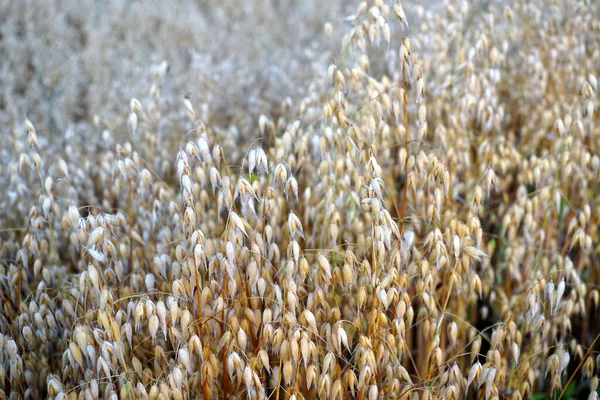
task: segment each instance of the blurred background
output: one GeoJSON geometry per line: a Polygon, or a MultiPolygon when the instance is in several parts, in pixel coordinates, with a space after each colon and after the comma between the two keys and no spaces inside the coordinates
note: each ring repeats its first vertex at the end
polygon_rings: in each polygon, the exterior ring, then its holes
{"type": "Polygon", "coordinates": [[[57,133],[64,132],[70,124],[89,123],[97,113],[110,122],[112,113],[121,117],[128,114],[129,99],[146,95],[150,91],[149,75],[166,60],[169,68],[167,90],[180,103],[182,94],[191,91],[197,102],[210,104],[212,116],[218,116],[224,120],[206,122],[219,125],[233,123],[243,126],[242,118],[250,118],[268,110],[288,96],[297,97],[306,93],[308,82],[316,70],[323,75],[335,49],[339,49],[343,17],[355,10],[358,3],[335,0],[320,1],[268,0],[230,1],[186,0],[171,1],[99,0],[66,1],[62,0],[0,0],[0,121],[3,131],[14,128],[15,123],[21,124],[25,117],[35,122],[39,132],[57,133]],[[335,32],[331,40],[323,33],[323,25],[330,21],[335,32]]]}

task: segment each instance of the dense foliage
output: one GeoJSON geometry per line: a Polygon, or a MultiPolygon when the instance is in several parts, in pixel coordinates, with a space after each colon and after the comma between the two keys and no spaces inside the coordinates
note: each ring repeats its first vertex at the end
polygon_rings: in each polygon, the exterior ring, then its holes
{"type": "Polygon", "coordinates": [[[348,6],[334,2],[252,1],[143,2],[129,1],[38,1],[0,2],[0,124],[0,309],[0,394],[2,398],[105,399],[283,398],[442,399],[598,398],[599,227],[600,129],[597,110],[600,61],[600,4],[592,1],[443,1],[426,7],[377,0],[348,6]]]}

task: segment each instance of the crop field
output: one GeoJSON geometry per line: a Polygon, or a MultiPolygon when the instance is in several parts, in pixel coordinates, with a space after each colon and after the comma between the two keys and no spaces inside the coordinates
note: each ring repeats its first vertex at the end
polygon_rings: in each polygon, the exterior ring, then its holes
{"type": "Polygon", "coordinates": [[[407,399],[534,399],[599,399],[600,353],[600,94],[600,2],[589,0],[437,0],[433,1],[361,0],[176,0],[0,0],[0,399],[107,400],[178,399],[407,399]]]}

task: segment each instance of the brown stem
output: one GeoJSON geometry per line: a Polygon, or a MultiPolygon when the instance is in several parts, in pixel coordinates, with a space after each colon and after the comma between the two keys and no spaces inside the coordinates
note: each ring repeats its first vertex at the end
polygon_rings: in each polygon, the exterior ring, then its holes
{"type": "Polygon", "coordinates": [[[566,384],[564,386],[562,391],[559,396],[558,400],[562,399],[569,386],[571,382],[574,378],[577,373],[581,368],[589,356],[592,351],[594,347],[594,346],[600,337],[600,333],[598,333],[589,347],[585,354],[581,359],[577,367],[573,372],[570,377],[566,384]]]}
{"type": "MultiPolygon", "coordinates": [[[[227,352],[223,348],[222,363],[222,379],[223,395],[226,400],[228,397],[228,377],[226,363],[227,365],[227,352]]],[[[222,283],[222,295],[224,303],[223,308],[221,312],[221,335],[225,335],[225,329],[227,328],[225,324],[225,303],[226,295],[227,275],[228,274],[224,273],[222,283]]]]}

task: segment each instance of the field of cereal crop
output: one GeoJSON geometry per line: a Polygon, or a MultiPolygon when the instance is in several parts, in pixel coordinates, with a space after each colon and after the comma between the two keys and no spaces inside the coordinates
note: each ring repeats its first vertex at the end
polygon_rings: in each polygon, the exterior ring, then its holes
{"type": "Polygon", "coordinates": [[[105,0],[0,0],[0,361],[0,399],[415,399],[597,399],[600,370],[600,214],[600,135],[598,77],[600,73],[600,3],[589,0],[354,1],[232,0],[105,0]]]}

